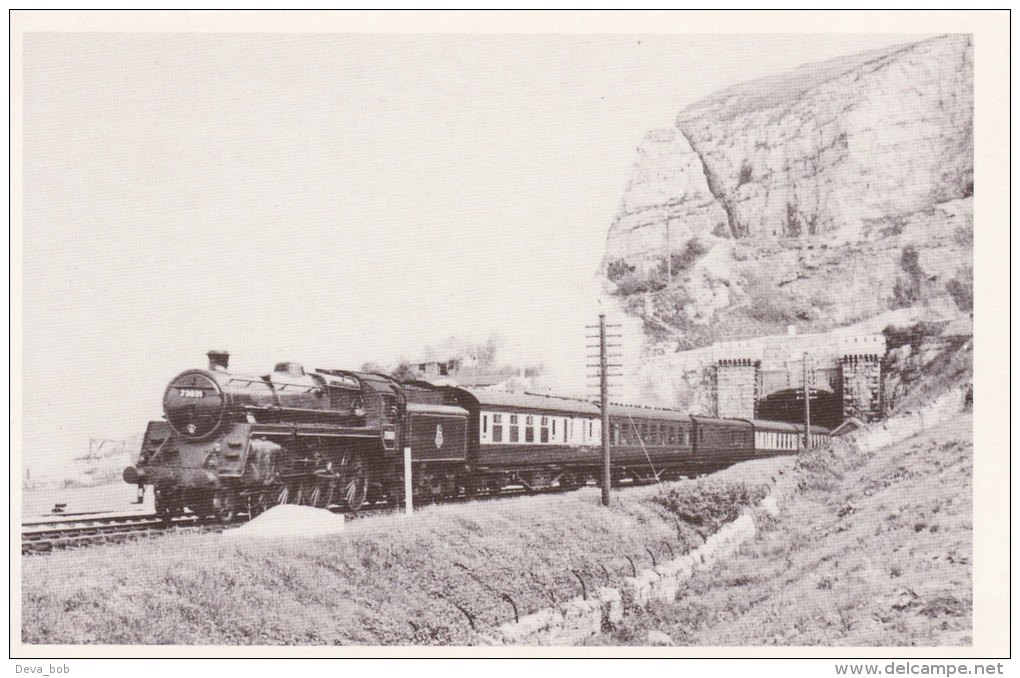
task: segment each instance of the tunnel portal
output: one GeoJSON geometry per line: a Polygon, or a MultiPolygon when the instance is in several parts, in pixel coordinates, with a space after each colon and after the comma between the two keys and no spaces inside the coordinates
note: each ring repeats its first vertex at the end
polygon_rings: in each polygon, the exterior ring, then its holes
{"type": "MultiPolygon", "coordinates": [[[[757,418],[803,425],[805,419],[804,391],[800,388],[792,388],[774,392],[758,402],[757,418]]],[[[811,424],[833,429],[843,422],[843,402],[839,395],[831,391],[819,389],[812,389],[810,404],[811,424]]]]}

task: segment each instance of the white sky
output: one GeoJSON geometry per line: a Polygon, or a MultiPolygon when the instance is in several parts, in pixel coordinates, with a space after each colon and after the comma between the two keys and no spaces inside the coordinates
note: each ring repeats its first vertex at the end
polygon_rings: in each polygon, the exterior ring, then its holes
{"type": "Polygon", "coordinates": [[[163,387],[177,371],[203,365],[209,348],[230,349],[234,369],[262,373],[284,358],[319,367],[357,368],[364,361],[391,362],[451,335],[482,341],[494,329],[509,343],[503,359],[548,364],[566,392],[584,384],[584,325],[599,313],[593,277],[640,142],[647,130],[670,126],[681,108],[723,87],[812,62],[924,37],[897,35],[414,36],[408,35],[27,34],[24,52],[24,460],[35,476],[87,450],[88,437],[126,437],[143,431],[147,420],[160,418],[163,387]]]}

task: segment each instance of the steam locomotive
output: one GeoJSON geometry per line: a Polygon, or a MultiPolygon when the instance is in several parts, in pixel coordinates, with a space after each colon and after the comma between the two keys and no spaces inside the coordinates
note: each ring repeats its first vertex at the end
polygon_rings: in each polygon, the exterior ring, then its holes
{"type": "MultiPolygon", "coordinates": [[[[278,363],[270,374],[261,376],[230,373],[228,352],[210,351],[208,368],[188,370],[171,379],[163,398],[164,420],[149,422],[137,464],[124,469],[126,483],[153,487],[157,512],[169,519],[186,511],[227,521],[242,513],[252,517],[276,504],[293,503],[355,511],[371,501],[401,499],[404,491],[404,449],[411,449],[413,490],[418,500],[500,492],[510,487],[527,489],[570,488],[600,482],[602,423],[600,406],[581,399],[399,381],[381,374],[325,369],[308,371],[295,362],[278,363]]],[[[828,429],[813,426],[806,436],[803,426],[778,422],[691,416],[675,410],[611,404],[609,418],[613,484],[643,483],[701,473],[753,458],[795,453],[805,445],[818,446],[828,435],[828,429]]]]}

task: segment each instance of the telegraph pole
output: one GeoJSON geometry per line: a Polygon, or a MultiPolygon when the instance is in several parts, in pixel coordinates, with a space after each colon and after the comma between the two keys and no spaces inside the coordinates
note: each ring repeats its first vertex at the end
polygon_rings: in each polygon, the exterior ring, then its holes
{"type": "Polygon", "coordinates": [[[603,467],[602,503],[605,507],[610,505],[610,484],[611,480],[610,463],[608,395],[608,379],[607,368],[608,364],[606,335],[605,314],[601,313],[599,317],[600,352],[600,395],[602,424],[601,428],[603,467]]]}
{"type": "MultiPolygon", "coordinates": [[[[588,367],[598,367],[600,381],[601,437],[603,467],[602,472],[602,504],[608,507],[610,503],[611,473],[610,433],[609,411],[608,382],[610,376],[620,376],[610,374],[608,369],[621,367],[621,364],[610,364],[607,359],[612,356],[608,352],[609,347],[619,347],[619,344],[609,344],[607,338],[611,336],[618,337],[622,335],[607,335],[607,327],[617,327],[621,325],[607,325],[605,321],[605,313],[599,313],[599,326],[588,326],[589,329],[598,329],[599,364],[588,364],[588,367]]],[[[621,354],[611,354],[617,356],[621,354]]]]}
{"type": "Polygon", "coordinates": [[[809,381],[808,352],[803,352],[803,371],[804,389],[805,411],[805,436],[804,440],[806,449],[810,448],[810,429],[811,425],[810,410],[810,392],[809,381]]]}

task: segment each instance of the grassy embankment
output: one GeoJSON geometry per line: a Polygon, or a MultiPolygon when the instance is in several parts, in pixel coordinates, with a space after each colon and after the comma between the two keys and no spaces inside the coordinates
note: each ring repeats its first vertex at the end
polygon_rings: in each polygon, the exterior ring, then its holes
{"type": "Polygon", "coordinates": [[[214,644],[467,644],[475,642],[479,633],[514,618],[507,593],[522,615],[580,595],[582,579],[588,588],[617,584],[632,571],[628,556],[638,570],[700,546],[706,536],[763,496],[763,487],[746,479],[766,480],[791,458],[750,462],[753,473],[727,472],[725,480],[705,479],[617,492],[611,509],[600,509],[598,489],[590,488],[563,495],[532,497],[426,508],[409,519],[399,516],[372,517],[352,523],[343,535],[313,540],[231,542],[216,535],[165,535],[142,541],[23,558],[22,637],[25,643],[214,644]]]}
{"type": "Polygon", "coordinates": [[[778,518],[759,515],[759,534],[733,557],[694,575],[676,601],[630,610],[620,627],[593,639],[592,644],[648,644],[650,630],[666,634],[676,645],[792,645],[939,646],[971,643],[972,619],[973,450],[969,384],[972,353],[969,344],[932,357],[898,416],[859,437],[798,458],[794,471],[799,485],[778,518]],[[905,412],[906,407],[936,401],[953,405],[928,417],[921,431],[918,418],[905,412]]]}

